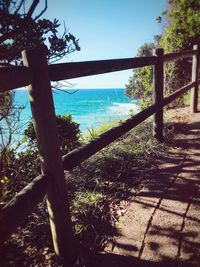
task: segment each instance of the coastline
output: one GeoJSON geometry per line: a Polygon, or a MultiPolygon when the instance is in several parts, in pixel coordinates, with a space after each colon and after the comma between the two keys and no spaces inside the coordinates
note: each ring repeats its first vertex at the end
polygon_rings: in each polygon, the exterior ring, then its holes
{"type": "MultiPolygon", "coordinates": [[[[53,94],[55,109],[56,114],[62,115],[67,114],[71,114],[74,121],[80,124],[80,131],[87,134],[88,128],[97,128],[100,124],[104,122],[115,121],[119,121],[125,119],[129,117],[131,112],[135,112],[138,110],[138,106],[137,101],[129,99],[125,96],[125,88],[106,88],[98,89],[100,88],[88,89],[90,88],[76,90],[78,89],[75,88],[71,89],[67,89],[70,93],[59,91],[54,90],[53,94]],[[74,91],[76,93],[71,93],[74,91]]],[[[25,107],[21,113],[20,120],[22,124],[26,124],[31,118],[31,111],[28,97],[28,93],[25,88],[15,90],[15,104],[19,106],[25,105],[25,107]]]]}

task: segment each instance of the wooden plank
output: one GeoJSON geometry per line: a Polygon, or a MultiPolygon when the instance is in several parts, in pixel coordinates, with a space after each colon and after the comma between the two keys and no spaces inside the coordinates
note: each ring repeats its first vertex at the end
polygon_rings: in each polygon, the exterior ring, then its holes
{"type": "Polygon", "coordinates": [[[33,74],[32,84],[28,88],[29,92],[29,96],[33,117],[39,154],[41,159],[42,173],[51,175],[52,177],[47,194],[47,203],[54,247],[56,255],[59,257],[61,262],[66,265],[74,261],[76,256],[75,241],[73,234],[72,225],[69,209],[69,205],[67,199],[64,173],[57,130],[57,127],[54,107],[46,57],[43,48],[23,51],[23,63],[30,68],[33,74]]]}
{"type": "Polygon", "coordinates": [[[12,66],[14,67],[1,67],[0,70],[0,92],[4,92],[9,90],[18,88],[26,86],[30,84],[32,79],[31,71],[26,67],[22,66],[17,66],[19,67],[12,66]]]}
{"type": "Polygon", "coordinates": [[[64,169],[66,170],[70,170],[75,167],[79,165],[79,164],[93,155],[100,150],[108,145],[139,124],[155,113],[156,109],[156,105],[151,105],[151,106],[147,108],[135,115],[131,118],[127,119],[126,121],[102,134],[98,137],[91,141],[91,142],[76,149],[63,156],[63,161],[64,169]]]}
{"type": "Polygon", "coordinates": [[[197,54],[193,55],[192,66],[192,74],[191,81],[195,83],[194,86],[191,91],[190,108],[191,113],[196,113],[198,110],[198,94],[199,82],[198,84],[199,76],[200,58],[200,49],[198,45],[194,45],[193,48],[193,49],[196,53],[197,54]]]}
{"type": "Polygon", "coordinates": [[[35,207],[43,198],[47,191],[50,178],[50,176],[46,175],[41,175],[37,177],[30,183],[21,191],[10,201],[0,210],[0,243],[2,244],[9,236],[11,234],[16,230],[18,226],[20,226],[27,216],[28,215],[32,212],[35,207]]]}
{"type": "Polygon", "coordinates": [[[197,53],[193,50],[184,50],[186,51],[176,52],[178,53],[173,53],[165,54],[163,57],[164,62],[172,61],[185,58],[191,57],[195,54],[197,53]]]}
{"type": "Polygon", "coordinates": [[[135,68],[152,65],[155,64],[156,57],[138,57],[138,58],[116,59],[107,60],[93,61],[80,62],[55,64],[49,65],[49,73],[51,81],[55,81],[67,79],[93,75],[106,73],[111,72],[118,71],[135,68]]]}
{"type": "Polygon", "coordinates": [[[167,105],[171,102],[181,96],[193,87],[194,87],[195,83],[193,82],[191,82],[186,85],[182,87],[173,93],[163,99],[163,103],[165,107],[167,105]]]}
{"type": "Polygon", "coordinates": [[[157,58],[157,62],[154,66],[153,77],[153,81],[154,85],[153,90],[154,101],[157,108],[154,118],[153,129],[153,135],[158,141],[163,142],[163,100],[164,80],[164,64],[163,60],[164,50],[161,48],[154,50],[154,56],[158,57],[157,58]]]}

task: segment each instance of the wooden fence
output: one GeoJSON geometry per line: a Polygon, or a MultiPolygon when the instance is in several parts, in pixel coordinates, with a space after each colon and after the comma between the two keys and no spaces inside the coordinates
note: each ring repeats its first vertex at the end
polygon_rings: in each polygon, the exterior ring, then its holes
{"type": "Polygon", "coordinates": [[[145,57],[83,62],[54,64],[48,66],[46,58],[42,49],[35,49],[22,52],[24,66],[18,67],[10,67],[0,68],[0,91],[2,92],[24,86],[28,86],[29,95],[37,141],[41,162],[42,175],[38,176],[1,209],[0,214],[0,242],[5,241],[17,228],[36,205],[46,195],[51,228],[55,252],[60,257],[63,262],[73,262],[76,257],[76,244],[74,239],[70,214],[69,209],[66,205],[64,193],[64,170],[70,170],[75,167],[88,158],[154,114],[153,134],[158,140],[163,141],[163,110],[164,106],[181,96],[186,92],[191,89],[191,112],[197,112],[199,77],[200,48],[195,44],[193,50],[183,51],[178,53],[164,54],[163,49],[156,49],[152,57],[145,57]],[[154,104],[128,119],[117,126],[100,135],[89,143],[74,150],[61,158],[58,139],[56,121],[50,81],[57,81],[65,79],[105,73],[142,67],[146,66],[154,66],[154,104]],[[176,91],[172,94],[166,97],[163,96],[164,79],[164,63],[170,61],[184,58],[192,58],[192,69],[191,82],[176,91]]]}

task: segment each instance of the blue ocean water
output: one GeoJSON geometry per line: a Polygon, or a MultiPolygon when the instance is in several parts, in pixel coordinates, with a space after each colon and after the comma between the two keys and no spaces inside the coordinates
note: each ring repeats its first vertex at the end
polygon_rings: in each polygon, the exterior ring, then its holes
{"type": "MultiPolygon", "coordinates": [[[[87,132],[87,129],[92,127],[97,128],[102,122],[114,120],[120,121],[118,120],[129,118],[131,109],[134,113],[138,108],[137,101],[131,100],[125,96],[125,89],[114,88],[116,89],[81,89],[77,91],[75,90],[69,90],[70,94],[56,90],[53,93],[54,102],[56,114],[64,115],[65,114],[72,114],[72,119],[80,124],[80,128],[82,132],[87,132]]],[[[29,102],[28,98],[28,94],[26,90],[16,90],[15,97],[15,105],[25,105],[25,108],[22,112],[21,116],[21,120],[24,124],[31,119],[31,111],[29,102]]]]}

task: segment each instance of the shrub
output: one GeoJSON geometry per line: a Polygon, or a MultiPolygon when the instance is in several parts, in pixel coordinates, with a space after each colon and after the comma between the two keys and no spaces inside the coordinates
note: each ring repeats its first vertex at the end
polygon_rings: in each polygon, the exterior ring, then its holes
{"type": "MultiPolygon", "coordinates": [[[[69,114],[65,115],[57,115],[56,118],[58,133],[60,143],[60,147],[63,154],[67,153],[77,147],[81,145],[79,140],[80,134],[79,124],[75,122],[72,121],[72,116],[69,114]]],[[[29,146],[33,148],[36,147],[36,138],[33,123],[34,122],[30,121],[27,128],[24,133],[25,135],[25,141],[28,141],[29,146]]]]}
{"type": "MultiPolygon", "coordinates": [[[[32,120],[30,121],[27,128],[24,133],[24,137],[21,144],[27,144],[26,149],[21,151],[17,153],[14,149],[5,151],[0,161],[0,169],[1,173],[0,178],[0,202],[6,200],[10,199],[14,194],[22,189],[28,183],[33,179],[40,174],[40,164],[38,152],[36,146],[36,138],[32,120]]],[[[79,125],[75,122],[72,121],[71,115],[66,115],[62,116],[58,116],[56,117],[58,129],[58,133],[60,142],[60,147],[63,154],[67,153],[80,145],[79,138],[80,134],[79,125]]]]}

